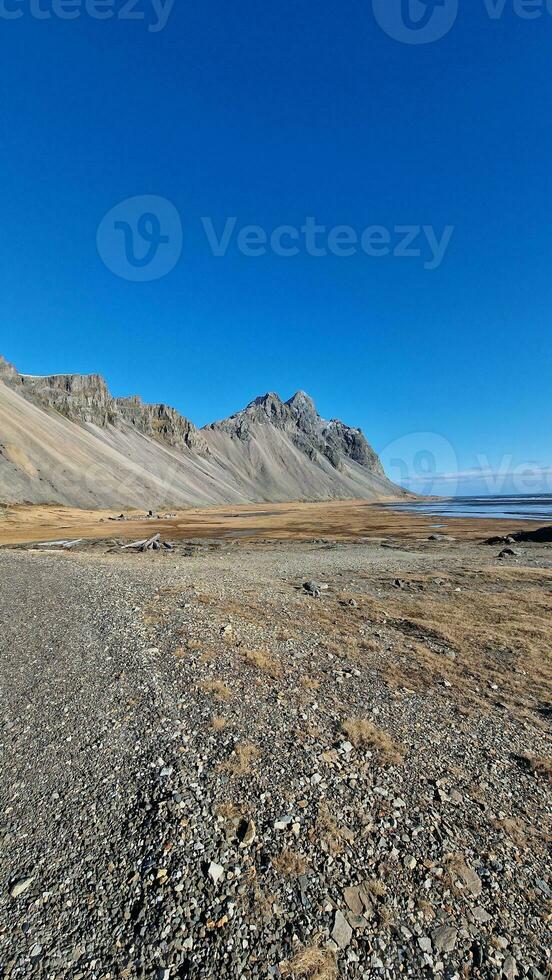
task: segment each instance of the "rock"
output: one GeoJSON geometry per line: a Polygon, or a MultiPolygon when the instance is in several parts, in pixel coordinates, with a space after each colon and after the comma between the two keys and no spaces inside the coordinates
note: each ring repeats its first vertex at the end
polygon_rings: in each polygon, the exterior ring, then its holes
{"type": "Polygon", "coordinates": [[[533,530],[516,532],[511,538],[516,541],[528,541],[540,543],[552,542],[552,526],[551,524],[533,530]]]}
{"type": "Polygon", "coordinates": [[[477,922],[484,924],[490,921],[492,917],[486,910],[479,906],[473,909],[472,913],[477,922]]]}
{"type": "Polygon", "coordinates": [[[212,881],[216,885],[224,873],[224,868],[220,865],[214,862],[211,862],[208,869],[208,874],[212,881]]]}
{"type": "Polygon", "coordinates": [[[256,826],[253,820],[242,819],[237,830],[237,836],[240,848],[246,848],[254,841],[256,833],[256,826]]]}
{"type": "Polygon", "coordinates": [[[327,584],[318,583],[312,580],[310,580],[303,583],[303,588],[306,593],[314,597],[320,597],[322,591],[328,588],[327,584]]]}
{"type": "Polygon", "coordinates": [[[458,876],[469,890],[473,896],[478,897],[482,891],[482,883],[478,874],[468,865],[465,863],[457,871],[458,876]]]}
{"type": "Polygon", "coordinates": [[[421,950],[426,953],[431,953],[432,949],[432,940],[428,937],[420,937],[418,940],[418,944],[421,950]]]}
{"type": "Polygon", "coordinates": [[[507,978],[507,980],[514,980],[518,975],[517,963],[513,956],[509,954],[506,957],[504,961],[502,970],[503,976],[507,978]]]}
{"type": "Polygon", "coordinates": [[[30,886],[34,880],[34,877],[28,877],[18,880],[13,886],[10,893],[12,898],[16,898],[23,894],[30,886]]]}
{"type": "Polygon", "coordinates": [[[448,926],[442,926],[433,931],[432,936],[433,944],[435,945],[436,949],[445,952],[452,951],[456,945],[458,933],[456,929],[448,926]]]}
{"type": "Polygon", "coordinates": [[[364,908],[364,904],[361,899],[360,894],[360,888],[351,886],[344,889],[343,896],[346,905],[355,916],[359,916],[363,914],[364,908]]]}
{"type": "Polygon", "coordinates": [[[340,949],[345,949],[350,942],[352,937],[352,929],[347,920],[341,911],[337,910],[335,914],[334,923],[331,935],[333,940],[340,949]]]}
{"type": "Polygon", "coordinates": [[[517,555],[517,551],[516,553],[512,548],[508,547],[506,548],[505,548],[499,553],[498,558],[502,558],[513,557],[517,555]]]}

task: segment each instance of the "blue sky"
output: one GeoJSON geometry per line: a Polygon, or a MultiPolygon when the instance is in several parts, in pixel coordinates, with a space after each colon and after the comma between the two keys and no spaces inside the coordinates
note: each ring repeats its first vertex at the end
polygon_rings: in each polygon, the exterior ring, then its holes
{"type": "MultiPolygon", "coordinates": [[[[166,400],[199,424],[225,416],[268,389],[287,397],[300,387],[313,395],[322,414],[360,425],[391,468],[401,458],[405,477],[418,487],[427,461],[439,471],[464,473],[461,491],[485,489],[471,473],[474,467],[506,473],[529,463],[550,468],[552,142],[550,133],[552,16],[520,17],[511,2],[477,0],[462,6],[448,33],[431,43],[411,45],[392,39],[376,20],[371,0],[319,1],[204,0],[194,5],[177,0],[162,30],[148,30],[157,20],[150,0],[141,0],[133,10],[145,19],[123,19],[123,0],[110,0],[115,16],[99,21],[72,0],[77,19],[61,20],[55,1],[33,0],[1,0],[0,5],[2,204],[0,227],[0,350],[24,372],[102,372],[116,395],[138,392],[147,400],[166,400]],[[170,201],[168,250],[175,247],[174,213],[183,230],[173,269],[153,281],[129,281],[107,266],[99,228],[105,215],[122,202],[145,194],[170,201]],[[228,217],[236,217],[236,233],[251,224],[269,234],[282,225],[300,229],[310,215],[328,230],[347,225],[358,235],[376,224],[386,232],[389,254],[311,255],[301,237],[294,256],[242,254],[234,236],[224,256],[213,255],[201,218],[209,218],[218,235],[228,217]],[[429,240],[419,233],[420,256],[396,256],[403,227],[454,230],[439,266],[428,270],[429,240]]],[[[118,249],[131,214],[126,205],[112,245],[118,249]]],[[[527,489],[551,489],[549,470],[527,489]]],[[[506,476],[500,488],[514,488],[506,476]]]]}

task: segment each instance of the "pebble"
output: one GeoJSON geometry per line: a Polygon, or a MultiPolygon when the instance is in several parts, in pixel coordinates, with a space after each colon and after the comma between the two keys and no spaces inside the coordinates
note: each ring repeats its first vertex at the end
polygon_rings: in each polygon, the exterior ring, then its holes
{"type": "Polygon", "coordinates": [[[13,898],[16,898],[23,894],[26,892],[34,880],[34,877],[28,877],[18,880],[13,886],[10,893],[13,898]]]}
{"type": "Polygon", "coordinates": [[[458,933],[456,929],[448,926],[442,926],[433,931],[432,936],[433,943],[438,950],[446,952],[452,951],[456,945],[458,933]]]}
{"type": "Polygon", "coordinates": [[[334,941],[340,949],[345,949],[350,942],[352,937],[352,929],[347,920],[341,911],[337,910],[335,914],[334,923],[331,935],[334,941]]]}
{"type": "Polygon", "coordinates": [[[509,954],[505,958],[502,970],[504,976],[509,980],[514,980],[518,975],[517,963],[513,956],[509,954]]]}
{"type": "Polygon", "coordinates": [[[219,863],[211,862],[209,866],[208,871],[209,876],[215,885],[216,885],[221,878],[224,873],[224,869],[219,863]]]}

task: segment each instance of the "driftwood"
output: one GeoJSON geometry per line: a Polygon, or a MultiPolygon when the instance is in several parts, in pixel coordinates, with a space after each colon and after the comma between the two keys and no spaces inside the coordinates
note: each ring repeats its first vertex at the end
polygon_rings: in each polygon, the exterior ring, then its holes
{"type": "Polygon", "coordinates": [[[34,547],[62,547],[65,549],[69,549],[82,542],[84,539],[76,539],[72,540],[61,540],[44,542],[35,544],[34,547]]]}
{"type": "Polygon", "coordinates": [[[149,538],[127,544],[123,546],[121,550],[133,549],[135,550],[144,552],[148,550],[159,550],[161,546],[160,539],[160,533],[158,533],[149,538]]]}

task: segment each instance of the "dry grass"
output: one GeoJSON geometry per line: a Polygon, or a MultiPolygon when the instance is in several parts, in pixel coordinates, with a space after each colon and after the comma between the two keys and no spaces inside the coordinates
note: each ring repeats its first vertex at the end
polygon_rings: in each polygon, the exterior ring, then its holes
{"type": "Polygon", "coordinates": [[[241,803],[227,802],[219,804],[216,808],[216,813],[226,821],[230,822],[233,821],[237,821],[243,817],[244,808],[241,803]]]}
{"type": "Polygon", "coordinates": [[[433,922],[436,916],[436,912],[433,905],[427,900],[422,899],[418,901],[418,907],[422,913],[425,921],[429,923],[433,922]]]}
{"type": "Polygon", "coordinates": [[[216,652],[212,649],[204,649],[199,658],[199,663],[211,663],[216,657],[216,652]]]}
{"type": "Polygon", "coordinates": [[[380,762],[385,765],[401,765],[404,761],[404,748],[397,743],[385,732],[368,719],[356,718],[350,718],[343,721],[342,728],[349,740],[356,748],[368,748],[377,752],[380,762]]]}
{"type": "Polygon", "coordinates": [[[176,659],[182,659],[186,658],[187,654],[187,650],[183,647],[179,647],[172,651],[172,656],[176,659]]]}
{"type": "Polygon", "coordinates": [[[307,864],[303,855],[297,853],[286,847],[282,850],[281,854],[276,857],[272,860],[272,864],[277,872],[285,877],[296,878],[305,873],[307,868],[307,864]]]}
{"type": "Polygon", "coordinates": [[[384,898],[387,893],[387,889],[384,883],[378,879],[369,879],[363,883],[363,886],[368,893],[370,895],[376,900],[380,900],[384,898]]]}
{"type": "Polygon", "coordinates": [[[188,639],[186,642],[186,646],[187,650],[191,652],[198,651],[202,650],[203,644],[200,640],[188,639]]]}
{"type": "Polygon", "coordinates": [[[310,676],[301,676],[300,681],[301,685],[307,689],[307,690],[314,691],[318,690],[320,686],[320,681],[317,679],[310,676]]]}
{"type": "Polygon", "coordinates": [[[240,653],[246,661],[246,662],[273,677],[278,677],[281,673],[281,666],[268,651],[262,650],[241,649],[240,653]]]}
{"type": "Polygon", "coordinates": [[[549,782],[552,781],[552,759],[541,756],[536,756],[529,752],[525,752],[520,757],[520,761],[522,765],[538,777],[540,777],[549,782]]]}
{"type": "Polygon", "coordinates": [[[346,842],[352,842],[355,836],[349,828],[338,824],[330,812],[326,804],[322,803],[319,808],[316,824],[311,830],[309,835],[312,842],[317,843],[322,842],[330,855],[337,856],[342,852],[346,842]]]}
{"type": "Polygon", "coordinates": [[[331,951],[322,949],[316,945],[300,949],[290,962],[280,964],[281,974],[299,980],[335,980],[338,975],[335,957],[331,951]]]}
{"type": "Polygon", "coordinates": [[[439,681],[449,680],[453,688],[447,688],[447,698],[485,709],[493,699],[507,700],[510,710],[534,720],[534,704],[552,700],[552,679],[549,637],[552,618],[552,570],[521,567],[499,568],[492,566],[457,573],[444,580],[433,575],[401,575],[409,588],[402,590],[393,589],[390,579],[381,582],[386,595],[365,594],[362,599],[362,608],[347,606],[329,597],[323,602],[308,606],[309,619],[324,631],[323,649],[342,661],[368,661],[392,689],[402,687],[422,691],[433,689],[439,681]],[[393,651],[391,655],[371,638],[359,635],[367,620],[391,633],[393,651]],[[490,685],[498,685],[498,695],[490,685]]]}
{"type": "Polygon", "coordinates": [[[216,731],[220,731],[224,729],[228,722],[226,718],[222,716],[214,716],[211,720],[211,724],[212,728],[216,731]]]}
{"type": "Polygon", "coordinates": [[[248,773],[254,760],[259,757],[260,753],[259,749],[254,745],[250,743],[239,743],[235,745],[233,753],[228,760],[221,765],[221,768],[229,772],[234,776],[241,776],[248,773]]]}
{"type": "Polygon", "coordinates": [[[538,819],[532,814],[525,820],[518,816],[491,820],[491,824],[507,836],[518,849],[522,850],[533,847],[538,843],[548,847],[552,841],[552,835],[546,822],[538,819]]]}
{"type": "MultiPolygon", "coordinates": [[[[148,520],[147,527],[153,533],[158,531],[171,540],[224,537],[231,531],[257,530],[262,522],[263,538],[307,540],[321,537],[342,540],[371,537],[379,539],[393,537],[399,540],[426,538],[431,532],[434,516],[411,514],[369,505],[364,501],[341,500],[322,503],[300,502],[270,505],[270,514],[266,504],[235,505],[229,517],[227,505],[209,508],[192,508],[177,512],[174,519],[160,522],[148,520]]],[[[40,532],[40,540],[54,540],[60,537],[60,529],[72,528],[72,536],[99,539],[106,536],[106,524],[99,521],[113,515],[111,510],[87,510],[43,504],[10,506],[7,520],[2,523],[1,543],[35,542],[40,532]]],[[[473,519],[448,519],[450,534],[464,541],[487,537],[492,534],[508,534],[511,529],[510,523],[473,519]]],[[[131,541],[143,536],[145,523],[138,511],[128,511],[127,516],[133,518],[117,526],[117,534],[131,541]]]]}
{"type": "Polygon", "coordinates": [[[504,818],[500,819],[496,819],[492,821],[493,825],[510,839],[518,849],[523,849],[527,847],[530,837],[527,827],[523,821],[517,818],[504,818]]]}
{"type": "Polygon", "coordinates": [[[384,905],[378,909],[378,918],[380,927],[385,930],[390,930],[395,924],[395,914],[391,908],[384,905]]]}
{"type": "Polygon", "coordinates": [[[231,696],[231,692],[227,685],[222,681],[215,679],[206,679],[199,684],[200,688],[207,693],[212,694],[216,701],[222,702],[228,700],[231,696]]]}
{"type": "Polygon", "coordinates": [[[488,682],[497,683],[501,699],[509,698],[512,708],[526,710],[527,701],[552,700],[549,638],[552,615],[552,573],[549,569],[493,568],[476,569],[456,577],[451,583],[435,592],[393,593],[384,600],[388,624],[411,643],[403,652],[406,659],[404,669],[411,683],[417,677],[420,686],[444,673],[462,696],[478,701],[488,698],[488,682]],[[446,657],[446,651],[456,654],[454,658],[446,657]],[[476,687],[485,693],[479,696],[476,687]]]}

